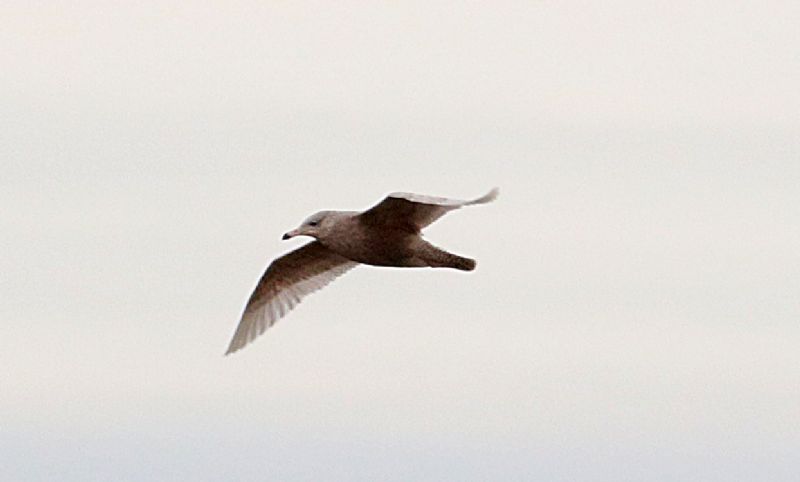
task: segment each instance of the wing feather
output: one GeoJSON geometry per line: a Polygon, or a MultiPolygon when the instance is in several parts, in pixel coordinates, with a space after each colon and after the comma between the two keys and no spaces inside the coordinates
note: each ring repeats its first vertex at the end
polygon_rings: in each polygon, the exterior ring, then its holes
{"type": "Polygon", "coordinates": [[[401,229],[417,233],[435,221],[448,212],[469,205],[482,204],[490,202],[497,198],[499,190],[495,188],[484,196],[471,200],[461,200],[430,196],[411,193],[397,192],[390,194],[378,204],[363,213],[359,217],[366,224],[376,226],[383,226],[401,229]]]}
{"type": "Polygon", "coordinates": [[[227,350],[226,355],[235,352],[250,343],[291,310],[307,295],[325,286],[333,280],[358,264],[329,250],[317,241],[313,241],[273,261],[266,270],[254,290],[244,310],[243,314],[227,350]]]}

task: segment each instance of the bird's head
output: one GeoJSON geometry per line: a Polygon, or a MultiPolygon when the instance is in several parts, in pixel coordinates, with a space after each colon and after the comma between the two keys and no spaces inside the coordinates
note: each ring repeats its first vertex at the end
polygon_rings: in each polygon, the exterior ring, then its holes
{"type": "Polygon", "coordinates": [[[326,234],[334,221],[336,213],[329,211],[321,211],[312,215],[303,221],[299,227],[288,232],[283,235],[281,239],[286,240],[298,236],[308,236],[318,238],[326,234]]]}

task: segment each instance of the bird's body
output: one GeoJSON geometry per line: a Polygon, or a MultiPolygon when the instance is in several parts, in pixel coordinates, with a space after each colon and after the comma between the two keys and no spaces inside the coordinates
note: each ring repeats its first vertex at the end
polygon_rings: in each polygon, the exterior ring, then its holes
{"type": "Polygon", "coordinates": [[[414,234],[393,229],[387,230],[378,230],[364,224],[357,213],[349,212],[338,212],[328,216],[335,216],[335,223],[330,230],[317,238],[319,242],[332,251],[349,259],[360,263],[381,266],[403,266],[402,261],[410,255],[414,234]]]}
{"type": "Polygon", "coordinates": [[[404,193],[392,193],[377,205],[365,212],[343,211],[322,211],[306,219],[300,227],[285,234],[284,239],[301,235],[314,236],[315,240],[277,259],[268,267],[251,296],[226,354],[242,348],[288,312],[306,295],[324,286],[338,276],[359,264],[393,267],[442,267],[468,271],[475,268],[475,260],[453,254],[432,245],[421,237],[422,229],[449,211],[468,205],[486,203],[495,199],[499,191],[495,189],[486,195],[471,201],[463,201],[404,193]]]}
{"type": "Polygon", "coordinates": [[[357,213],[336,213],[337,219],[331,232],[318,238],[321,244],[332,251],[350,260],[369,265],[389,267],[422,267],[435,265],[441,267],[441,262],[432,254],[439,248],[434,248],[417,233],[395,227],[390,227],[379,229],[364,222],[357,213]]]}

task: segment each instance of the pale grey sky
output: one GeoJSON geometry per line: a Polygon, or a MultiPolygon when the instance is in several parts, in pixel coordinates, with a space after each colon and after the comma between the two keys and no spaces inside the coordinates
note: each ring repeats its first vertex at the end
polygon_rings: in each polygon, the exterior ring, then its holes
{"type": "Polygon", "coordinates": [[[800,472],[800,41],[800,8],[796,2],[403,2],[135,2],[11,2],[3,6],[0,34],[0,319],[0,479],[20,481],[337,480],[790,481],[800,472]],[[431,241],[479,261],[475,272],[358,268],[311,297],[258,341],[232,357],[222,357],[244,303],[267,263],[303,242],[280,242],[280,235],[317,209],[365,209],[393,190],[467,198],[496,185],[502,189],[498,202],[453,213],[428,230],[431,241]]]}

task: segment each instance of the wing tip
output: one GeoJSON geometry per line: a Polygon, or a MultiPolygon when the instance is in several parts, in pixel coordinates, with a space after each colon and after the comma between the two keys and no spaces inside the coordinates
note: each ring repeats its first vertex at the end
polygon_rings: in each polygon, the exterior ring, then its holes
{"type": "Polygon", "coordinates": [[[226,357],[238,351],[246,345],[246,343],[243,345],[238,343],[237,344],[235,340],[232,340],[223,355],[225,357],[226,357]]]}
{"type": "Polygon", "coordinates": [[[494,186],[488,193],[472,201],[468,204],[482,204],[491,202],[497,199],[499,195],[499,188],[494,186]]]}

